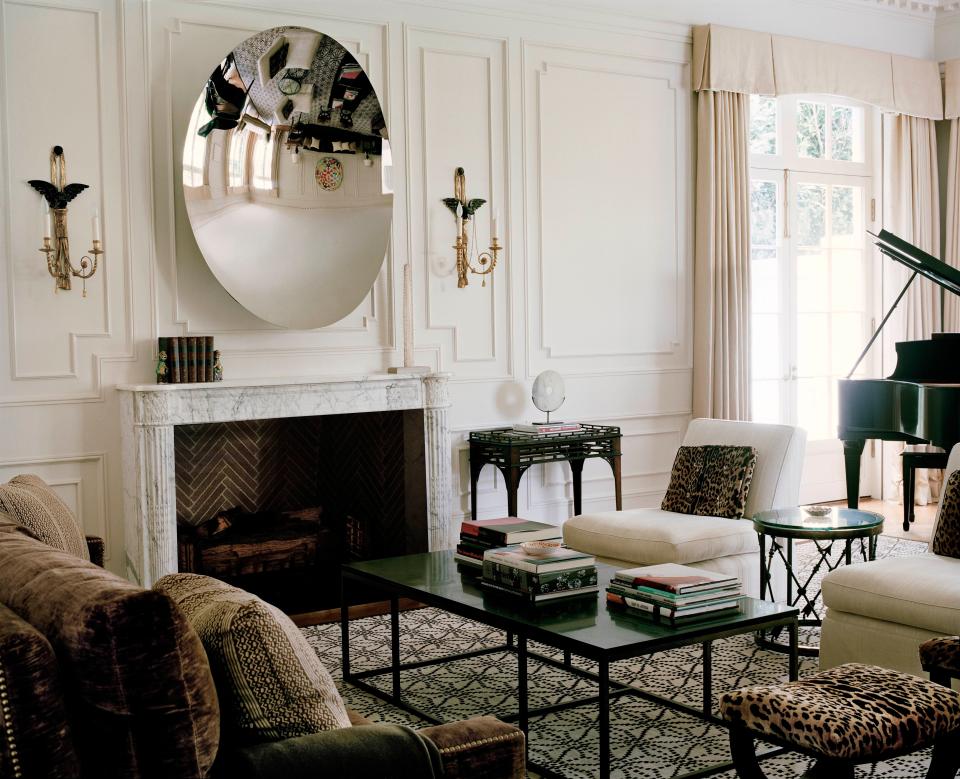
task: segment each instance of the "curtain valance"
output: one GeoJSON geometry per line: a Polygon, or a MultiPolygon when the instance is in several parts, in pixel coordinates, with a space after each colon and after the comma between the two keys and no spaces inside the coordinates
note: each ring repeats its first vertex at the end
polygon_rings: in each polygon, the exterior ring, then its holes
{"type": "MultiPolygon", "coordinates": [[[[937,62],[842,45],[726,27],[711,24],[694,27],[693,87],[697,91],[726,91],[764,95],[822,93],[847,97],[869,103],[887,111],[937,120],[944,116],[939,67],[937,62]]],[[[960,113],[960,83],[958,83],[956,105],[960,113]]]]}
{"type": "Polygon", "coordinates": [[[944,68],[945,117],[947,119],[960,118],[960,59],[946,61],[944,68]]]}

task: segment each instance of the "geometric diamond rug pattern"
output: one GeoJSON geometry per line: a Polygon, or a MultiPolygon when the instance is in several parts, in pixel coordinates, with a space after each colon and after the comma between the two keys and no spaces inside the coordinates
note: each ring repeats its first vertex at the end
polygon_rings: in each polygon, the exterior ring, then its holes
{"type": "MultiPolygon", "coordinates": [[[[729,760],[727,730],[628,694],[615,700],[610,707],[612,776],[621,779],[667,779],[729,760]]],[[[516,655],[505,652],[407,670],[400,675],[405,700],[446,722],[480,714],[503,714],[516,712],[516,655]]],[[[596,703],[531,719],[529,758],[570,779],[589,779],[597,775],[598,709],[596,703]]],[[[434,608],[422,608],[401,613],[401,651],[403,662],[430,659],[504,643],[503,632],[434,608]]],[[[699,707],[702,693],[702,651],[699,644],[611,664],[611,678],[699,707]]],[[[775,683],[787,680],[787,655],[759,648],[749,634],[716,641],[713,645],[713,686],[715,699],[723,691],[746,685],[775,683]]],[[[338,623],[302,628],[305,635],[336,680],[348,706],[371,719],[420,727],[428,724],[378,698],[340,681],[340,629],[338,623]]],[[[529,665],[529,706],[533,708],[597,694],[594,682],[530,658],[529,665]]],[[[355,671],[388,665],[390,641],[389,616],[376,616],[351,622],[351,660],[355,671]]],[[[857,769],[857,777],[904,779],[925,777],[930,753],[923,752],[857,769]]],[[[788,752],[761,763],[768,777],[798,778],[809,768],[810,760],[788,752]]],[[[927,544],[881,536],[877,557],[923,554],[927,544]]],[[[797,568],[812,567],[813,550],[798,544],[796,555],[797,568]]],[[[817,658],[800,657],[800,677],[817,671],[817,658]]],[[[560,658],[562,653],[531,641],[530,650],[560,658]]],[[[387,675],[367,680],[387,691],[391,682],[387,675]]],[[[594,664],[574,656],[574,663],[593,671],[594,664]]],[[[725,779],[737,779],[734,771],[716,775],[725,779]]]]}

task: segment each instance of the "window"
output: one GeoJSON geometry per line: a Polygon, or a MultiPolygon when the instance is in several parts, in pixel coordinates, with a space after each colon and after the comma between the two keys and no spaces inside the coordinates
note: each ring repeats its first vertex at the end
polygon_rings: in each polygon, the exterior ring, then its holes
{"type": "Polygon", "coordinates": [[[837,426],[837,379],[846,376],[869,337],[871,304],[866,215],[871,193],[868,122],[871,108],[830,97],[808,96],[775,98],[752,96],[749,141],[751,156],[752,410],[755,421],[793,423],[805,428],[811,441],[835,439],[837,426]]]}
{"type": "Polygon", "coordinates": [[[382,194],[388,194],[393,193],[392,174],[392,154],[389,141],[385,139],[382,142],[381,167],[381,190],[382,194]]]}
{"type": "Polygon", "coordinates": [[[248,141],[250,133],[245,130],[240,132],[235,131],[231,133],[228,161],[228,186],[234,188],[243,187],[247,180],[246,170],[248,141]]]}
{"type": "Polygon", "coordinates": [[[274,189],[273,165],[274,146],[272,133],[269,139],[266,135],[257,134],[253,147],[252,158],[252,166],[253,174],[252,185],[255,189],[264,190],[274,189]]]}
{"type": "Polygon", "coordinates": [[[198,134],[199,128],[211,120],[205,108],[204,95],[201,95],[194,107],[188,125],[183,152],[183,180],[184,186],[193,187],[200,187],[204,185],[206,154],[207,145],[206,139],[198,134]]]}

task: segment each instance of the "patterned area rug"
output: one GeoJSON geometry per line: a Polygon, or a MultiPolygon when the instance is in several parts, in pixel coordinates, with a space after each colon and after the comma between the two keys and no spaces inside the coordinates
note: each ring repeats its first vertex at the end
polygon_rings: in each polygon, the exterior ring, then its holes
{"type": "MultiPolygon", "coordinates": [[[[632,696],[616,699],[611,707],[612,776],[624,779],[671,778],[730,760],[726,730],[632,696]]],[[[516,711],[516,657],[505,652],[406,671],[400,677],[406,700],[447,722],[476,714],[504,714],[516,711]]],[[[597,706],[593,704],[531,720],[530,759],[572,779],[588,779],[597,775],[597,706]]],[[[502,632],[436,609],[424,608],[401,614],[401,650],[404,661],[434,658],[505,642],[502,632]]],[[[697,646],[620,662],[611,666],[611,678],[698,706],[702,688],[701,648],[697,646]]],[[[739,636],[713,644],[714,695],[738,686],[780,682],[787,678],[787,655],[759,649],[750,636],[739,636]]],[[[337,680],[348,706],[373,719],[420,726],[428,724],[354,687],[340,683],[340,625],[332,624],[303,628],[305,635],[337,680]]],[[[595,683],[546,664],[530,660],[530,708],[596,694],[595,683]]],[[[386,665],[389,661],[389,617],[357,619],[351,626],[351,656],[357,671],[386,665]]],[[[930,754],[923,752],[908,757],[858,769],[857,776],[905,779],[925,776],[930,754]]],[[[800,777],[810,762],[795,754],[785,754],[763,762],[768,777],[800,777]]],[[[877,557],[923,554],[927,544],[881,536],[877,557]]],[[[799,544],[795,559],[810,571],[814,551],[799,544]]],[[[800,675],[816,672],[817,658],[801,658],[800,675]]],[[[542,645],[531,644],[531,650],[558,657],[560,653],[542,645]]],[[[389,690],[388,675],[371,681],[389,690]]],[[[593,670],[591,662],[573,658],[581,667],[593,670]]],[[[718,775],[726,779],[735,779],[734,771],[718,775]]]]}

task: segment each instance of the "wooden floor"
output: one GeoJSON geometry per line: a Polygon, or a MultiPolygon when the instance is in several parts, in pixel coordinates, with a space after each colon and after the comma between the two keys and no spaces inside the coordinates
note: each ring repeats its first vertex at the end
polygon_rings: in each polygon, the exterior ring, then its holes
{"type": "MultiPolygon", "coordinates": [[[[902,527],[903,515],[903,508],[901,504],[896,502],[868,499],[860,501],[860,508],[882,514],[885,518],[883,533],[885,535],[925,542],[930,542],[937,507],[936,503],[915,507],[915,520],[911,525],[910,530],[905,532],[902,527]]],[[[845,502],[836,502],[830,505],[846,505],[845,502]]]]}

